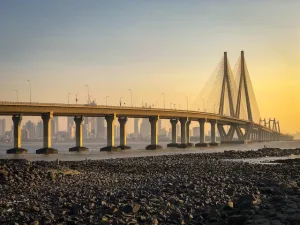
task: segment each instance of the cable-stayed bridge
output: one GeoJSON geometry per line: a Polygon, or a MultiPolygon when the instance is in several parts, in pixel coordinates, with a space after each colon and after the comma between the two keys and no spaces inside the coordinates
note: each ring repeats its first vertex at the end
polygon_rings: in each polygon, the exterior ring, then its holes
{"type": "Polygon", "coordinates": [[[215,70],[194,104],[194,108],[202,104],[202,110],[197,111],[153,108],[93,105],[89,104],[84,105],[76,104],[61,104],[17,102],[0,102],[0,115],[12,115],[14,130],[14,144],[13,148],[8,150],[7,153],[26,153],[28,150],[21,148],[21,124],[22,116],[41,116],[43,121],[43,147],[35,152],[39,154],[50,153],[57,153],[57,150],[51,147],[51,120],[53,116],[74,116],[76,131],[76,143],[75,147],[70,148],[70,151],[87,151],[88,149],[83,146],[82,135],[82,125],[84,117],[105,117],[107,124],[107,146],[99,150],[106,151],[131,148],[127,146],[126,135],[126,126],[127,118],[148,118],[151,126],[151,143],[145,148],[150,150],[163,148],[158,144],[158,128],[157,124],[159,119],[169,119],[172,127],[172,143],[168,144],[168,147],[176,147],[185,148],[195,145],[190,140],[190,125],[192,121],[198,121],[200,130],[199,141],[195,146],[200,147],[215,146],[221,143],[241,143],[257,141],[268,141],[293,140],[292,136],[287,135],[280,133],[280,128],[279,121],[275,119],[261,119],[259,109],[245,60],[243,50],[233,71],[232,71],[228,61],[226,52],[215,70]],[[115,146],[114,135],[114,124],[117,118],[120,125],[120,142],[119,146],[115,146]],[[205,123],[210,123],[210,133],[211,139],[209,143],[205,143],[205,123]],[[180,143],[177,142],[177,124],[179,120],[181,127],[180,143]],[[216,131],[220,136],[220,143],[216,141],[216,131]]]}

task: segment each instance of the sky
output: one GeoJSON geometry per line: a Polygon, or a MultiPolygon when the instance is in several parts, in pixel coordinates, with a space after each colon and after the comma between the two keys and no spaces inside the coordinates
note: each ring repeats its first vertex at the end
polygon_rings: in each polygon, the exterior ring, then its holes
{"type": "Polygon", "coordinates": [[[140,106],[144,103],[163,107],[162,91],[165,95],[166,107],[172,102],[183,109],[186,104],[186,95],[192,105],[222,57],[227,50],[230,64],[233,68],[242,49],[244,50],[248,68],[262,118],[276,117],[280,122],[282,132],[293,133],[300,130],[300,16],[299,12],[300,0],[282,0],[224,1],[160,0],[144,1],[136,0],[94,1],[68,0],[62,1],[54,0],[50,1],[30,0],[24,1],[0,0],[0,101],[17,101],[16,90],[19,94],[19,101],[29,101],[29,79],[32,86],[32,102],[48,102],[67,103],[70,93],[70,103],[75,103],[76,93],[81,104],[87,101],[87,84],[91,96],[100,104],[104,104],[107,96],[109,105],[117,105],[121,96],[126,105],[131,105],[129,88],[132,90],[133,106],[140,106]]]}

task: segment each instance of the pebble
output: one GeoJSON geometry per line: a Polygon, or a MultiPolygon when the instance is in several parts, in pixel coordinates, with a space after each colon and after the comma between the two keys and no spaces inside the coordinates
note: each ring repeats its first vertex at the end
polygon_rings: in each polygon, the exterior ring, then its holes
{"type": "Polygon", "coordinates": [[[300,178],[299,174],[300,164],[290,160],[276,164],[253,164],[235,161],[229,159],[261,158],[267,156],[275,157],[300,154],[300,149],[272,149],[268,148],[255,151],[226,151],[222,153],[190,154],[99,160],[84,162],[64,161],[58,162],[35,161],[31,162],[21,159],[11,160],[6,159],[0,160],[0,224],[171,224],[225,224],[232,225],[239,224],[243,225],[252,224],[300,224],[300,178]]]}

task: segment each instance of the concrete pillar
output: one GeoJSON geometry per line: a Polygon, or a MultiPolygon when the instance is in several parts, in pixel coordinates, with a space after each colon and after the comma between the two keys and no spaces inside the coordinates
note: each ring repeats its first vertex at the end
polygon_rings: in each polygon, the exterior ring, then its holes
{"type": "Polygon", "coordinates": [[[198,122],[199,120],[200,136],[200,142],[195,145],[197,147],[207,147],[208,145],[208,143],[205,143],[205,125],[206,119],[202,118],[204,119],[199,119],[198,122]]]}
{"type": "Polygon", "coordinates": [[[176,147],[178,146],[177,141],[177,126],[176,128],[178,121],[178,119],[170,119],[171,126],[172,132],[172,143],[170,143],[166,146],[169,147],[176,147]]]}
{"type": "Polygon", "coordinates": [[[50,113],[46,113],[41,115],[43,122],[43,148],[36,150],[36,153],[39,154],[53,154],[58,152],[57,150],[52,148],[51,145],[52,145],[51,138],[52,138],[51,133],[51,121],[53,117],[53,113],[51,111],[50,113]]]}
{"type": "Polygon", "coordinates": [[[27,153],[27,150],[22,148],[21,147],[21,126],[22,116],[20,115],[13,115],[12,119],[13,121],[13,127],[14,147],[11,149],[7,150],[7,154],[20,154],[27,153]]]}
{"type": "Polygon", "coordinates": [[[193,147],[194,145],[194,144],[190,142],[190,128],[191,120],[188,120],[186,124],[186,132],[187,146],[189,147],[193,147]]]}
{"type": "Polygon", "coordinates": [[[114,137],[115,139],[114,130],[114,121],[116,117],[114,113],[113,115],[109,115],[105,116],[105,118],[107,125],[107,146],[100,149],[100,151],[113,151],[120,150],[120,148],[116,147],[115,148],[114,137]]]}
{"type": "Polygon", "coordinates": [[[120,126],[120,144],[119,148],[120,148],[123,150],[132,148],[129,146],[127,146],[127,142],[126,135],[127,135],[126,131],[126,127],[127,117],[119,117],[118,119],[120,126]]]}
{"type": "Polygon", "coordinates": [[[187,142],[187,133],[186,128],[187,130],[187,124],[188,118],[186,117],[182,118],[179,118],[179,119],[181,126],[181,142],[178,146],[178,148],[186,148],[188,147],[187,142]]]}
{"type": "Polygon", "coordinates": [[[217,121],[215,120],[210,120],[211,130],[211,140],[210,145],[213,146],[217,146],[220,144],[216,142],[216,125],[217,121]]]}
{"type": "Polygon", "coordinates": [[[162,149],[162,146],[158,145],[158,128],[157,123],[158,125],[159,116],[151,116],[149,119],[150,124],[151,128],[151,144],[146,147],[146,150],[151,150],[162,149]]]}
{"type": "Polygon", "coordinates": [[[69,149],[69,151],[88,151],[88,148],[84,147],[83,146],[82,128],[82,124],[84,120],[84,117],[82,116],[75,116],[74,118],[76,129],[76,146],[69,149]]]}

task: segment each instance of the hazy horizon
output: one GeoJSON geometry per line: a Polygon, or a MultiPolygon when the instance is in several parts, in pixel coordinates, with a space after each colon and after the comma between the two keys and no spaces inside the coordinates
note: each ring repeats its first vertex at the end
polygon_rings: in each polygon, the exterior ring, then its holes
{"type": "Polygon", "coordinates": [[[19,101],[29,101],[29,86],[27,79],[32,83],[32,102],[48,102],[67,103],[70,92],[70,103],[75,103],[75,96],[78,95],[79,103],[85,103],[87,99],[87,84],[93,101],[95,98],[98,104],[105,105],[106,95],[110,105],[117,105],[121,96],[126,105],[131,105],[129,89],[132,89],[133,106],[141,106],[142,102],[163,107],[161,92],[165,93],[166,108],[171,102],[182,109],[186,106],[186,95],[191,105],[197,97],[225,52],[227,51],[230,64],[233,69],[242,49],[244,50],[248,68],[262,118],[275,118],[279,120],[282,133],[294,133],[300,130],[300,63],[300,16],[298,12],[300,1],[181,1],[177,0],[171,1],[112,1],[35,1],[29,0],[25,2],[17,1],[0,1],[0,79],[0,101],[16,101],[16,89],[19,93],[19,101]]]}

